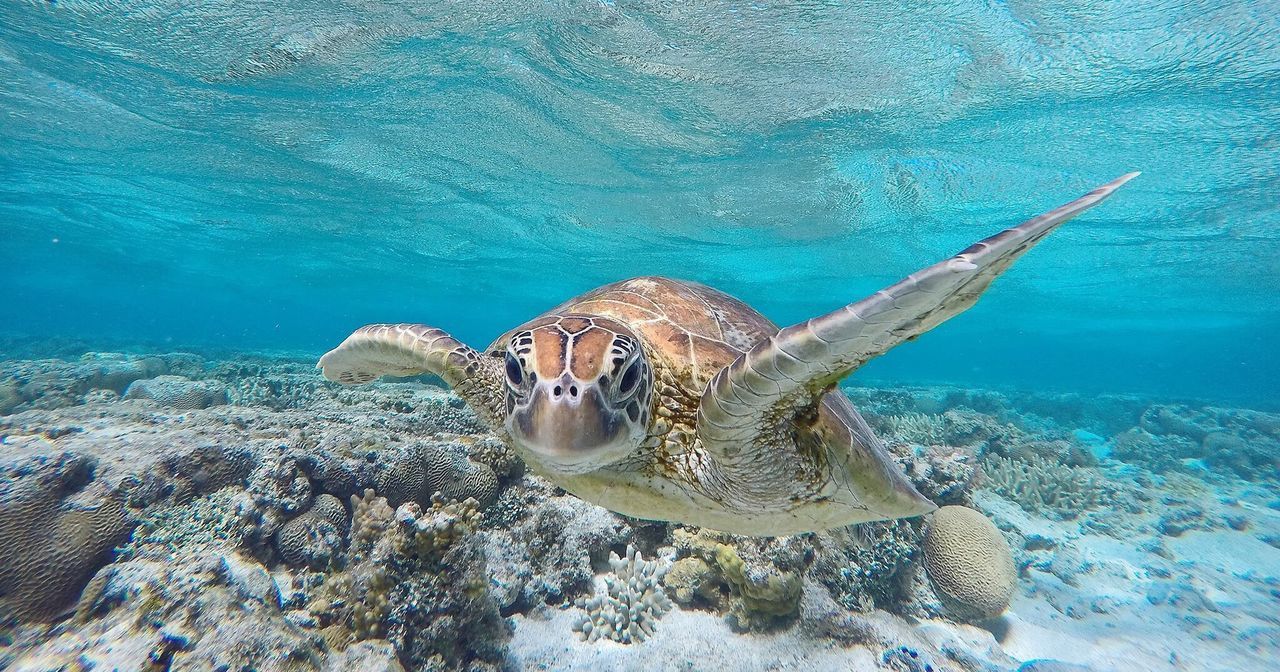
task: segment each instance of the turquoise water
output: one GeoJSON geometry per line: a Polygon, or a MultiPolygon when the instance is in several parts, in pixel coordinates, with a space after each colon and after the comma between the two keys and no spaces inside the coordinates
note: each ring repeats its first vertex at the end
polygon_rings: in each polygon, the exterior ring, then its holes
{"type": "Polygon", "coordinates": [[[1073,222],[1020,263],[971,313],[865,371],[869,377],[1169,393],[1275,404],[1280,318],[1280,222],[1276,177],[1280,164],[1280,16],[1262,3],[876,3],[856,6],[581,2],[470,6],[387,3],[59,3],[7,3],[0,11],[0,236],[4,240],[6,313],[0,331],[39,336],[111,335],[125,340],[322,351],[366,321],[420,321],[438,325],[477,345],[565,298],[621,277],[655,273],[702,281],[739,296],[782,324],[823,313],[1131,169],[1144,173],[1106,205],[1073,222]]]}
{"type": "MultiPolygon", "coordinates": [[[[1277,2],[950,0],[935,2],[304,2],[11,0],[0,4],[0,485],[0,669],[401,671],[828,669],[904,672],[1076,672],[1264,669],[1280,657],[1280,12],[1277,2]],[[675,365],[614,334],[572,340],[571,379],[561,379],[561,333],[537,345],[536,363],[476,359],[453,393],[431,376],[345,387],[323,380],[315,361],[366,322],[425,322],[477,348],[565,299],[631,276],[662,275],[701,282],[739,297],[782,326],[825,314],[1133,170],[1142,174],[1029,252],[967,312],[861,368],[821,406],[790,407],[808,392],[759,393],[768,360],[737,368],[714,397],[668,385],[675,365]],[[588,412],[546,398],[554,380],[579,381],[588,412]]],[[[328,358],[324,373],[347,383],[437,366],[440,349],[423,359],[358,343],[328,358]]]]}

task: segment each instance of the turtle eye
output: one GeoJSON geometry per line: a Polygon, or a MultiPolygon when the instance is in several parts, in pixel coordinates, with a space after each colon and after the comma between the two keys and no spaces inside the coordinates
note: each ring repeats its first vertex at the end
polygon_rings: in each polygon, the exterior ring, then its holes
{"type": "Polygon", "coordinates": [[[509,351],[506,356],[505,367],[506,376],[509,383],[513,388],[519,388],[523,382],[524,377],[522,367],[518,361],[509,351]]]}
{"type": "Polygon", "coordinates": [[[619,394],[623,397],[629,396],[635,390],[640,377],[640,361],[636,358],[630,365],[622,375],[618,387],[619,394]]]}

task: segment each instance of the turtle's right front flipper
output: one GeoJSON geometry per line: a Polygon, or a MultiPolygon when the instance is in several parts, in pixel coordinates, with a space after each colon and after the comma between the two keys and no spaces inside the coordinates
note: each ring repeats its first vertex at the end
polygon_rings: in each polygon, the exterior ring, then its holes
{"type": "Polygon", "coordinates": [[[860,366],[901,343],[922,334],[972,306],[993,281],[1017,259],[1064,222],[1099,203],[1138,173],[1130,173],[1098,188],[1083,197],[981,241],[950,258],[919,271],[865,299],[785,329],[759,343],[716,374],[702,395],[697,422],[697,434],[710,453],[726,464],[755,460],[753,439],[810,410],[826,389],[860,366]]]}
{"type": "Polygon", "coordinates": [[[504,403],[504,388],[500,364],[457,340],[442,330],[419,324],[371,324],[356,330],[336,348],[325,354],[317,363],[325,378],[346,385],[366,384],[382,376],[410,376],[428,374],[439,376],[463,398],[482,419],[497,431],[501,432],[504,403]]]}

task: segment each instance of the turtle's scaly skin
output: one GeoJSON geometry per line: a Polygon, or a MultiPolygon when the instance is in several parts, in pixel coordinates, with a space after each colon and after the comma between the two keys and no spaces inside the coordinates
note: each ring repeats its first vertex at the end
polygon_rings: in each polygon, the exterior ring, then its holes
{"type": "MultiPolygon", "coordinates": [[[[768,444],[777,459],[729,474],[701,448],[696,429],[700,398],[710,379],[751,347],[779,332],[775,325],[746,304],[726,294],[699,284],[660,277],[641,277],[607,285],[568,302],[498,338],[486,352],[500,358],[512,337],[533,327],[559,322],[577,322],[582,315],[604,316],[627,326],[642,342],[655,376],[649,433],[639,449],[623,461],[583,474],[547,473],[558,485],[578,496],[624,514],[647,519],[675,520],[741,534],[785,534],[891,517],[905,507],[920,515],[934,509],[899,473],[847,398],[837,390],[828,391],[810,418],[802,422],[779,421],[776,433],[758,439],[768,444]],[[832,466],[846,464],[852,456],[859,462],[860,473],[834,473],[832,466]],[[854,491],[882,493],[883,503],[860,500],[854,491]],[[849,491],[850,482],[864,477],[864,487],[849,491]]],[[[524,456],[537,469],[537,456],[524,456]]]]}
{"type": "Polygon", "coordinates": [[[860,301],[781,330],[741,301],[699,284],[646,276],[608,285],[559,306],[499,338],[484,354],[471,349],[440,330],[423,325],[370,325],[359,330],[319,361],[326,378],[347,384],[367,383],[382,375],[438,374],[533,467],[567,490],[587,500],[635,517],[683,522],[740,534],[777,535],[818,530],[866,521],[921,515],[937,508],[915,491],[835,383],[865,362],[963,312],[1018,258],[1066,221],[1101,202],[1136,174],[1131,172],[1069,203],[982,241],[860,301]]]}

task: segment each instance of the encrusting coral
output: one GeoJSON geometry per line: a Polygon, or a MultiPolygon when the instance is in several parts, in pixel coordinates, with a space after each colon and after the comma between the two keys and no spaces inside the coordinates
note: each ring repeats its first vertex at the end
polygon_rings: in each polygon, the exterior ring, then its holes
{"type": "MultiPolygon", "coordinates": [[[[727,609],[730,622],[743,631],[764,629],[792,616],[798,611],[803,582],[799,571],[781,568],[768,562],[745,560],[735,546],[729,542],[733,537],[704,529],[696,532],[681,528],[673,532],[674,545],[682,556],[700,558],[723,583],[729,594],[727,604],[715,604],[718,609],[727,609]]],[[[714,595],[710,578],[699,566],[686,563],[676,575],[667,577],[666,585],[678,595],[714,595]]]]}
{"type": "Polygon", "coordinates": [[[609,562],[613,575],[604,577],[605,591],[589,598],[580,598],[576,604],[586,611],[576,626],[586,641],[596,641],[603,638],[626,644],[643,641],[654,634],[654,623],[673,606],[662,588],[661,582],[670,567],[657,560],[645,561],[633,546],[628,545],[625,559],[611,552],[609,562]]]}
{"type": "Polygon", "coordinates": [[[963,620],[975,620],[998,615],[1006,609],[1015,589],[1017,575],[1010,548],[1002,534],[988,518],[975,510],[958,506],[945,506],[933,513],[924,539],[923,550],[924,564],[928,575],[939,596],[954,615],[963,620]]]}
{"type": "Polygon", "coordinates": [[[836,603],[847,609],[864,613],[879,607],[889,609],[902,602],[906,594],[908,579],[916,563],[923,533],[914,521],[900,519],[865,523],[829,531],[814,537],[815,557],[810,576],[828,589],[836,603]]]}

